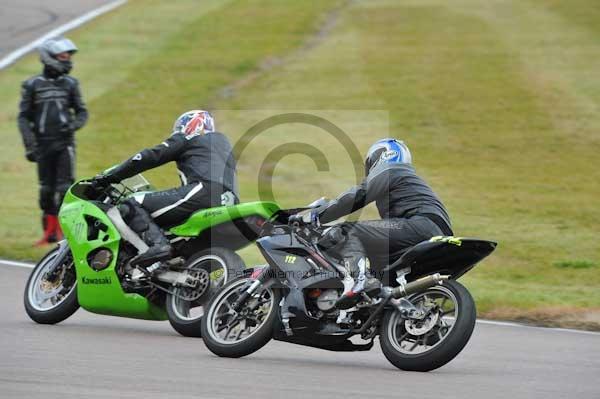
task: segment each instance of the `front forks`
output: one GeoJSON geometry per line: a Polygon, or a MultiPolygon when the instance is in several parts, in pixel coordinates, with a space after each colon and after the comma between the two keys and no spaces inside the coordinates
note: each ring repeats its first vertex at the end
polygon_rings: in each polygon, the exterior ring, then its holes
{"type": "Polygon", "coordinates": [[[59,248],[57,254],[45,275],[44,278],[51,283],[55,281],[59,277],[61,270],[60,268],[64,263],[65,258],[69,255],[70,248],[66,239],[62,239],[58,244],[59,248]]]}
{"type": "Polygon", "coordinates": [[[256,278],[246,289],[233,304],[232,307],[235,312],[239,312],[242,308],[246,302],[257,290],[261,286],[271,277],[271,268],[267,265],[260,273],[256,278]]]}

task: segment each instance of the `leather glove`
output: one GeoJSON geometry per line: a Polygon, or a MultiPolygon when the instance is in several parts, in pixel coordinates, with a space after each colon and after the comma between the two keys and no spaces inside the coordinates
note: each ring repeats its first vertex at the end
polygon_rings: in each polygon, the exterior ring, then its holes
{"type": "Polygon", "coordinates": [[[91,184],[94,189],[98,191],[102,191],[108,187],[111,183],[109,176],[102,174],[98,174],[91,180],[91,184]]]}
{"type": "Polygon", "coordinates": [[[73,122],[63,123],[60,129],[61,132],[67,134],[76,132],[75,131],[75,127],[73,122]]]}
{"type": "Polygon", "coordinates": [[[31,162],[37,162],[38,158],[38,153],[37,148],[33,147],[34,148],[27,148],[25,154],[26,159],[31,162]]]}
{"type": "Polygon", "coordinates": [[[319,225],[318,218],[319,212],[314,209],[313,209],[309,211],[311,212],[306,212],[303,214],[300,213],[296,214],[290,216],[289,221],[292,222],[297,222],[303,224],[307,224],[305,225],[312,224],[319,225]]]}

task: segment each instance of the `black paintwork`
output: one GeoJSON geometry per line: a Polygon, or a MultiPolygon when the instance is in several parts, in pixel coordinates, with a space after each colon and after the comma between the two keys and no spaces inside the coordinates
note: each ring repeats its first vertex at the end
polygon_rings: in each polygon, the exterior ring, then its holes
{"type": "MultiPolygon", "coordinates": [[[[272,280],[272,288],[281,290],[285,299],[282,306],[277,306],[278,316],[274,329],[274,339],[328,350],[345,351],[368,350],[372,343],[365,345],[355,345],[348,340],[350,336],[366,332],[370,322],[377,323],[376,313],[382,311],[385,305],[363,310],[364,323],[360,330],[342,329],[330,318],[317,318],[308,308],[306,294],[310,289],[319,288],[343,288],[339,274],[331,260],[306,238],[304,234],[298,235],[299,227],[279,226],[278,233],[257,240],[258,247],[269,264],[268,279],[272,280]],[[287,326],[294,332],[291,336],[286,333],[283,319],[289,319],[287,326]]],[[[395,263],[379,270],[374,270],[385,285],[396,286],[396,271],[410,266],[411,271],[406,277],[409,282],[423,276],[438,273],[450,275],[454,279],[460,277],[493,251],[496,246],[496,242],[469,238],[464,238],[457,241],[422,242],[411,248],[395,263]]]]}
{"type": "Polygon", "coordinates": [[[426,241],[418,244],[411,248],[396,262],[376,272],[382,281],[395,281],[396,271],[410,266],[411,272],[407,277],[407,281],[413,281],[423,276],[438,273],[445,275],[450,275],[452,279],[457,279],[471,269],[479,262],[490,254],[497,246],[496,242],[471,238],[460,238],[460,245],[454,243],[438,241],[434,242],[426,241]]]}

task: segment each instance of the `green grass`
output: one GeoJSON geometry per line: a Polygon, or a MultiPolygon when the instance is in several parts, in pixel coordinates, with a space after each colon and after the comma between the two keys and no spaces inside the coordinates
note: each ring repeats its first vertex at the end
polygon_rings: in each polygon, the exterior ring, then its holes
{"type": "MultiPolygon", "coordinates": [[[[237,141],[252,124],[283,111],[312,111],[338,124],[363,153],[375,138],[391,135],[404,139],[410,145],[417,170],[428,180],[447,205],[458,235],[483,237],[499,241],[499,249],[463,279],[476,298],[481,314],[543,314],[545,309],[600,310],[600,277],[595,266],[600,262],[599,162],[600,144],[600,10],[592,0],[577,0],[575,4],[556,1],[380,0],[347,3],[337,14],[327,14],[338,2],[297,3],[293,2],[210,2],[198,7],[191,1],[172,4],[134,2],[76,32],[74,38],[83,50],[77,55],[75,75],[81,79],[93,120],[79,135],[79,175],[88,175],[119,161],[141,147],[162,141],[179,112],[209,104],[215,111],[218,127],[237,141]],[[333,24],[326,16],[337,15],[333,24]]],[[[298,206],[322,195],[333,196],[355,182],[353,162],[334,139],[317,128],[293,124],[272,128],[250,143],[239,159],[239,172],[243,199],[252,200],[266,193],[257,186],[266,180],[258,172],[268,153],[293,140],[311,144],[327,156],[329,170],[320,170],[306,155],[292,154],[266,167],[273,172],[274,197],[284,206],[298,206]]],[[[22,152],[14,123],[19,81],[38,69],[32,56],[0,74],[0,127],[2,159],[0,193],[3,197],[0,257],[35,258],[41,253],[28,247],[38,230],[33,167],[22,160],[22,152]]],[[[149,174],[162,188],[176,183],[172,167],[149,174]]],[[[262,261],[251,247],[242,252],[249,263],[262,261]]],[[[361,217],[376,217],[371,206],[361,217]]]]}

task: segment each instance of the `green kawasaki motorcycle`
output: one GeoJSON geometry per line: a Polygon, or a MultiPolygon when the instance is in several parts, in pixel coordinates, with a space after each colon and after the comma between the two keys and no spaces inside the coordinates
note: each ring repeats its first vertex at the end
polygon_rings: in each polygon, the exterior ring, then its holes
{"type": "Polygon", "coordinates": [[[124,222],[116,206],[130,196],[151,190],[147,180],[138,174],[99,193],[88,180],[77,181],[67,192],[59,213],[59,222],[66,238],[44,256],[32,271],[25,288],[24,302],[27,313],[36,323],[55,324],[71,316],[80,306],[93,313],[151,320],[168,320],[177,332],[185,336],[200,336],[204,305],[223,284],[244,275],[245,263],[235,252],[258,238],[261,226],[280,208],[273,202],[253,202],[201,210],[191,215],[185,223],[170,228],[166,233],[173,246],[173,258],[156,266],[151,275],[141,279],[131,279],[133,269],[129,264],[130,259],[148,247],[124,222]]]}

